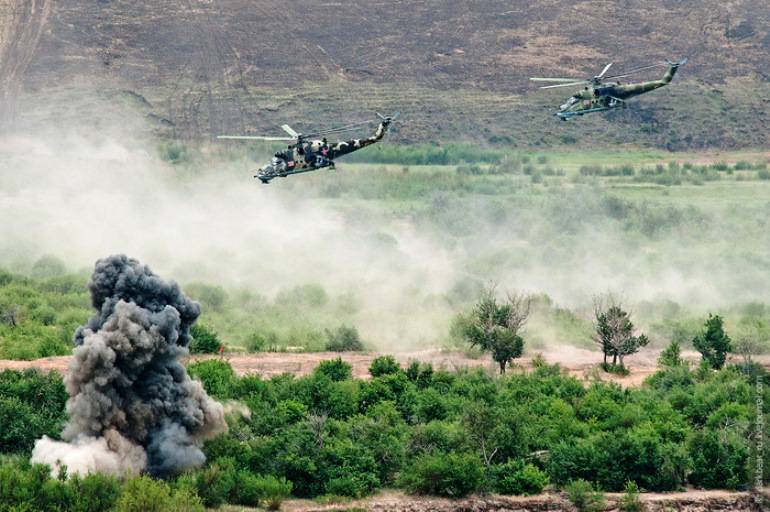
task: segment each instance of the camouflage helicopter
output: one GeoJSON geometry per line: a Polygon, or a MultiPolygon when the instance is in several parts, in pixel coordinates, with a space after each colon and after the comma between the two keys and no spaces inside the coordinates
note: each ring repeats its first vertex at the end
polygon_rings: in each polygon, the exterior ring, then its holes
{"type": "Polygon", "coordinates": [[[281,141],[293,141],[286,149],[275,153],[271,161],[259,169],[254,177],[259,179],[266,185],[274,178],[315,171],[324,168],[335,169],[334,159],[353,152],[378,142],[382,139],[393,121],[398,118],[399,112],[386,117],[377,113],[380,122],[373,135],[364,139],[355,139],[329,144],[326,136],[350,131],[360,126],[370,124],[370,121],[337,127],[306,134],[298,133],[287,124],[281,127],[290,137],[252,136],[218,136],[218,139],[242,140],[281,141]]]}
{"type": "Polygon", "coordinates": [[[556,115],[564,121],[575,116],[580,116],[591,113],[600,112],[620,107],[625,108],[627,105],[626,100],[662,87],[671,82],[679,67],[688,62],[686,58],[677,63],[669,61],[665,63],[644,66],[630,70],[622,74],[613,76],[605,76],[613,63],[607,64],[600,74],[586,80],[570,78],[550,78],[534,77],[529,80],[543,82],[560,82],[555,85],[544,86],[540,89],[547,89],[565,87],[571,87],[583,85],[583,89],[576,92],[562,105],[556,115]],[[667,66],[668,68],[662,79],[658,80],[628,84],[622,84],[618,81],[610,82],[610,80],[623,78],[647,69],[655,68],[661,66],[667,66]]]}

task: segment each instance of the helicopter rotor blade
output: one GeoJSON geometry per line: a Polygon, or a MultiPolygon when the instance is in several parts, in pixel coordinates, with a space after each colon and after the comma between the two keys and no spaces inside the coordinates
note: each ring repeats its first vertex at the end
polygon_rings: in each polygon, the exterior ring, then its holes
{"type": "Polygon", "coordinates": [[[608,80],[618,78],[626,77],[644,70],[659,67],[665,67],[669,64],[661,63],[649,65],[639,67],[623,72],[623,74],[604,77],[605,80],[608,80]]]}
{"type": "Polygon", "coordinates": [[[237,136],[221,135],[216,137],[217,139],[224,140],[249,140],[272,141],[293,141],[297,138],[280,137],[260,136],[237,136]]]}
{"type": "MultiPolygon", "coordinates": [[[[305,137],[310,137],[326,135],[347,132],[362,126],[370,125],[374,121],[370,120],[368,121],[358,122],[342,126],[319,130],[305,135],[305,137]]],[[[389,118],[393,120],[400,115],[400,113],[396,113],[389,118]]]]}
{"type": "Polygon", "coordinates": [[[530,80],[533,81],[557,82],[573,82],[581,80],[580,78],[553,78],[535,77],[531,77],[530,80]]]}
{"type": "Polygon", "coordinates": [[[282,129],[292,137],[295,138],[299,138],[300,134],[293,129],[287,124],[285,124],[281,126],[282,129]]]}
{"type": "Polygon", "coordinates": [[[606,73],[614,63],[611,62],[607,64],[599,75],[598,76],[597,74],[598,78],[603,78],[606,73]]]}
{"type": "Polygon", "coordinates": [[[394,121],[400,116],[400,112],[396,112],[388,116],[385,116],[379,113],[380,112],[375,112],[375,113],[379,118],[382,121],[386,121],[390,122],[394,121]]]}
{"type": "Polygon", "coordinates": [[[548,89],[566,87],[570,87],[584,85],[590,83],[586,81],[579,81],[581,82],[576,82],[560,84],[545,86],[540,87],[540,89],[548,89]]]}

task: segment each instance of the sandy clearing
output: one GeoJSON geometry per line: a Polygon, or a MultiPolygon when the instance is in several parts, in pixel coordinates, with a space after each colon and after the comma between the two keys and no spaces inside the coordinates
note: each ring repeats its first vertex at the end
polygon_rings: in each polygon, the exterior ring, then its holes
{"type": "MultiPolygon", "coordinates": [[[[345,353],[319,352],[315,353],[279,353],[225,354],[224,359],[228,361],[239,375],[256,374],[268,378],[285,373],[301,376],[309,374],[320,362],[338,357],[352,365],[354,377],[369,379],[368,368],[379,353],[345,353]]],[[[539,352],[550,363],[558,363],[571,375],[585,382],[591,382],[595,380],[613,381],[625,387],[641,385],[646,378],[657,370],[656,362],[660,350],[646,349],[626,360],[631,372],[628,376],[611,375],[600,371],[601,353],[568,345],[539,352]]],[[[414,360],[430,363],[436,368],[451,370],[480,367],[491,373],[497,373],[497,366],[489,357],[471,358],[461,351],[432,349],[394,354],[403,366],[414,360]]],[[[21,370],[29,368],[66,373],[71,356],[58,356],[29,361],[0,360],[0,370],[9,369],[21,370]]],[[[519,359],[517,367],[510,371],[530,370],[535,353],[519,359]]],[[[687,360],[696,363],[699,357],[697,353],[689,351],[683,354],[687,360]]],[[[202,360],[215,358],[219,356],[193,356],[189,360],[202,360]]],[[[770,357],[759,358],[766,365],[770,365],[770,357]]]]}

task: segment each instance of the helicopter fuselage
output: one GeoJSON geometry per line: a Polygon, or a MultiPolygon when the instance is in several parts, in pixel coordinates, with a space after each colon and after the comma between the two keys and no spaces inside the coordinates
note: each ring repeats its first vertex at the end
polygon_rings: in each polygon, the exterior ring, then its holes
{"type": "Polygon", "coordinates": [[[662,79],[632,84],[622,84],[618,82],[602,82],[598,80],[593,84],[587,86],[574,94],[562,105],[556,115],[565,120],[575,116],[580,116],[590,113],[599,112],[621,107],[625,108],[627,99],[661,88],[671,82],[680,64],[672,64],[662,79]]]}
{"type": "Polygon", "coordinates": [[[276,177],[286,177],[291,175],[314,171],[329,167],[334,169],[334,160],[339,157],[356,151],[379,141],[383,138],[389,126],[389,122],[382,121],[373,135],[365,139],[355,139],[329,144],[327,140],[299,140],[282,151],[276,152],[270,163],[260,168],[255,176],[266,184],[276,177]]]}

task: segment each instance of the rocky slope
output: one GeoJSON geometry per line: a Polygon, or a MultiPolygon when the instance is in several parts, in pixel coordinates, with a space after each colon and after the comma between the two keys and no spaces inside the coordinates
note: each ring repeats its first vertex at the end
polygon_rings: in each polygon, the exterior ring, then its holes
{"type": "Polygon", "coordinates": [[[401,109],[406,115],[401,138],[457,137],[527,146],[581,143],[600,145],[633,142],[672,147],[763,145],[768,142],[767,130],[755,129],[769,120],[770,7],[765,0],[622,0],[538,0],[530,3],[490,0],[455,2],[428,0],[327,1],[235,0],[49,0],[51,13],[23,80],[33,109],[52,100],[45,92],[68,87],[95,92],[129,92],[141,108],[176,137],[205,138],[222,131],[264,130],[291,119],[296,124],[327,124],[361,115],[374,109],[401,109]],[[526,77],[537,74],[586,76],[597,72],[606,61],[617,61],[616,70],[687,55],[691,59],[675,87],[644,98],[628,111],[581,121],[583,129],[560,127],[556,138],[551,110],[563,99],[563,92],[534,93],[526,77]],[[592,137],[581,137],[587,128],[592,137]]]}

